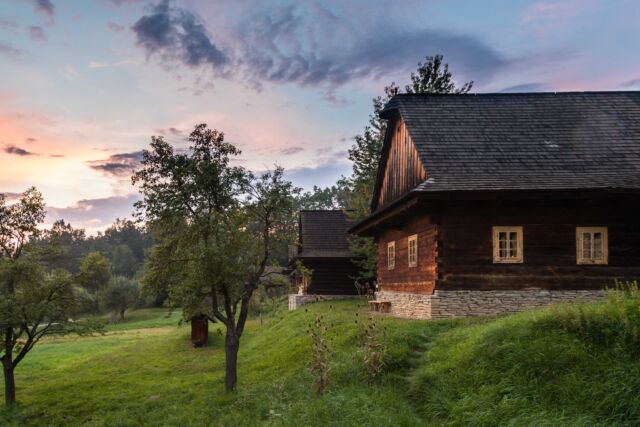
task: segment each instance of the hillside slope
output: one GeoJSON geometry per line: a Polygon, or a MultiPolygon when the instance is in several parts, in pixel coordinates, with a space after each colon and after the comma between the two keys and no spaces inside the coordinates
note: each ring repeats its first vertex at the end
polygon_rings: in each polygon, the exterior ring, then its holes
{"type": "Polygon", "coordinates": [[[640,301],[636,294],[606,303],[582,307],[558,307],[501,318],[426,322],[384,318],[380,322],[387,348],[384,373],[375,386],[368,386],[358,337],[367,308],[357,302],[319,303],[295,312],[284,312],[263,322],[252,321],[242,342],[239,363],[239,392],[228,396],[223,392],[224,358],[221,336],[214,327],[210,346],[193,350],[187,343],[188,329],[173,326],[178,316],[166,317],[163,311],[147,311],[133,316],[130,322],[112,329],[107,335],[84,338],[67,337],[46,341],[29,356],[17,372],[19,407],[0,411],[0,425],[277,425],[298,426],[351,425],[355,426],[430,425],[636,425],[640,415],[640,301]],[[316,313],[323,313],[334,348],[329,391],[318,397],[309,371],[310,345],[306,330],[316,313]]]}

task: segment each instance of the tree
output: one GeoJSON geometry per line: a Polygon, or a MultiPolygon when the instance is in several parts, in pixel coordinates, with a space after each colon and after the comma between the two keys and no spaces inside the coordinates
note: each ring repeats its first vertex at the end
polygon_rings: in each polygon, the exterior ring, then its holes
{"type": "Polygon", "coordinates": [[[118,244],[111,250],[111,259],[113,274],[123,276],[130,278],[134,277],[139,267],[139,264],[133,252],[129,246],[125,244],[118,244]]]}
{"type": "Polygon", "coordinates": [[[139,296],[139,289],[136,281],[123,276],[113,276],[107,287],[100,292],[100,300],[102,305],[113,312],[112,323],[115,323],[117,318],[121,321],[125,321],[125,311],[135,305],[139,296]]]}
{"type": "Polygon", "coordinates": [[[312,191],[308,191],[302,194],[299,199],[299,209],[324,210],[330,210],[345,209],[347,206],[346,193],[344,188],[342,188],[338,185],[323,188],[316,186],[313,187],[312,191]]]}
{"type": "Polygon", "coordinates": [[[72,331],[80,332],[90,330],[92,326],[70,321],[77,306],[70,273],[62,270],[46,271],[38,248],[30,244],[39,234],[38,225],[43,222],[45,215],[44,202],[40,193],[34,188],[30,188],[22,194],[18,202],[7,206],[4,196],[0,195],[0,329],[1,333],[0,356],[4,373],[5,393],[5,404],[14,404],[16,396],[14,371],[24,358],[44,336],[72,331]]]}
{"type": "Polygon", "coordinates": [[[84,256],[81,262],[79,274],[77,276],[77,280],[79,284],[90,292],[96,293],[106,287],[111,277],[111,264],[107,258],[101,253],[96,251],[97,252],[91,252],[84,256]]]}
{"type": "Polygon", "coordinates": [[[237,359],[240,343],[248,315],[251,296],[259,285],[272,258],[274,246],[280,243],[279,230],[286,227],[295,208],[295,196],[299,191],[283,178],[283,169],[279,168],[255,178],[243,168],[229,164],[241,153],[235,146],[224,141],[224,134],[201,124],[196,126],[189,138],[191,144],[187,153],[175,153],[172,147],[161,137],[152,137],[151,149],[143,152],[142,168],[133,176],[133,183],[139,185],[143,200],[137,204],[139,211],[157,232],[153,234],[159,239],[155,256],[167,256],[164,263],[155,262],[150,266],[161,271],[181,271],[169,284],[169,298],[172,303],[183,307],[183,315],[186,320],[204,313],[212,321],[217,320],[226,327],[225,344],[226,366],[225,390],[235,390],[237,382],[237,359]]]}
{"type": "MultiPolygon", "coordinates": [[[[384,96],[379,96],[373,99],[373,112],[362,134],[356,136],[354,144],[349,148],[349,158],[353,163],[351,176],[340,180],[339,185],[343,188],[348,188],[347,204],[350,218],[355,221],[362,220],[372,212],[370,208],[386,129],[386,120],[379,118],[380,113],[388,101],[400,92],[400,88],[394,83],[384,88],[384,96]]],[[[405,86],[406,93],[426,93],[441,94],[454,93],[461,94],[468,93],[474,85],[472,81],[464,84],[457,88],[447,64],[443,64],[443,55],[426,56],[426,63],[419,63],[417,71],[411,74],[411,84],[405,86]]],[[[377,256],[375,242],[370,238],[352,238],[351,250],[362,257],[355,261],[362,271],[356,281],[362,284],[372,281],[376,276],[377,256]]]]}
{"type": "Polygon", "coordinates": [[[417,72],[411,74],[412,83],[405,86],[405,93],[420,93],[447,94],[451,93],[460,94],[468,93],[472,89],[473,81],[468,82],[457,88],[452,78],[452,74],[449,71],[448,64],[443,64],[443,55],[426,56],[426,62],[418,64],[417,72]]]}

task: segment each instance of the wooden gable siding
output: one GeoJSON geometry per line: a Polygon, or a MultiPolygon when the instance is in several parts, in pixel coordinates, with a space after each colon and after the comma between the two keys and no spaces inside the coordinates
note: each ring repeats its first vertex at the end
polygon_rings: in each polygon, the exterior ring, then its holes
{"type": "Polygon", "coordinates": [[[389,123],[394,127],[387,130],[393,132],[386,161],[384,176],[382,180],[378,199],[377,208],[381,208],[397,199],[426,180],[426,172],[404,122],[401,118],[389,123]]]}
{"type": "Polygon", "coordinates": [[[429,217],[416,215],[404,223],[400,230],[385,230],[378,239],[378,262],[377,271],[378,289],[382,291],[395,291],[422,294],[429,294],[433,292],[437,275],[437,255],[438,227],[430,221],[429,217]],[[408,261],[408,236],[417,235],[418,243],[417,266],[409,268],[408,261]],[[392,270],[388,270],[387,259],[387,247],[389,242],[395,242],[395,265],[392,270]]]}

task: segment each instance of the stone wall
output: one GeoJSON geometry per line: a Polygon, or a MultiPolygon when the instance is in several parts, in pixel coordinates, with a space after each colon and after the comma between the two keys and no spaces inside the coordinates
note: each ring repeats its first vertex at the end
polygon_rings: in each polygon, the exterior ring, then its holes
{"type": "Polygon", "coordinates": [[[289,294],[288,309],[291,310],[295,310],[299,308],[303,305],[315,302],[322,301],[336,300],[355,299],[360,297],[356,295],[316,295],[306,294],[302,295],[298,294],[289,294]]]}
{"type": "Polygon", "coordinates": [[[384,291],[377,293],[376,300],[391,302],[391,314],[400,317],[420,319],[436,319],[492,315],[511,313],[555,303],[591,302],[596,301],[604,297],[604,290],[544,290],[532,288],[524,290],[484,291],[472,290],[449,291],[437,290],[431,295],[384,291]]]}

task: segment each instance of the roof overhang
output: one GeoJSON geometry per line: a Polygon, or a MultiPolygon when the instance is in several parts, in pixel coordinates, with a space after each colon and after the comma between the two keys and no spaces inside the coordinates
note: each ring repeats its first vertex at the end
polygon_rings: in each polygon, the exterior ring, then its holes
{"type": "Polygon", "coordinates": [[[543,200],[610,198],[622,195],[640,197],[640,189],[616,188],[585,188],[583,189],[540,189],[473,191],[426,191],[412,190],[390,204],[372,213],[349,229],[349,233],[365,237],[372,237],[377,234],[376,230],[378,226],[393,227],[400,226],[410,213],[423,209],[432,208],[455,201],[492,200],[543,200]]]}

